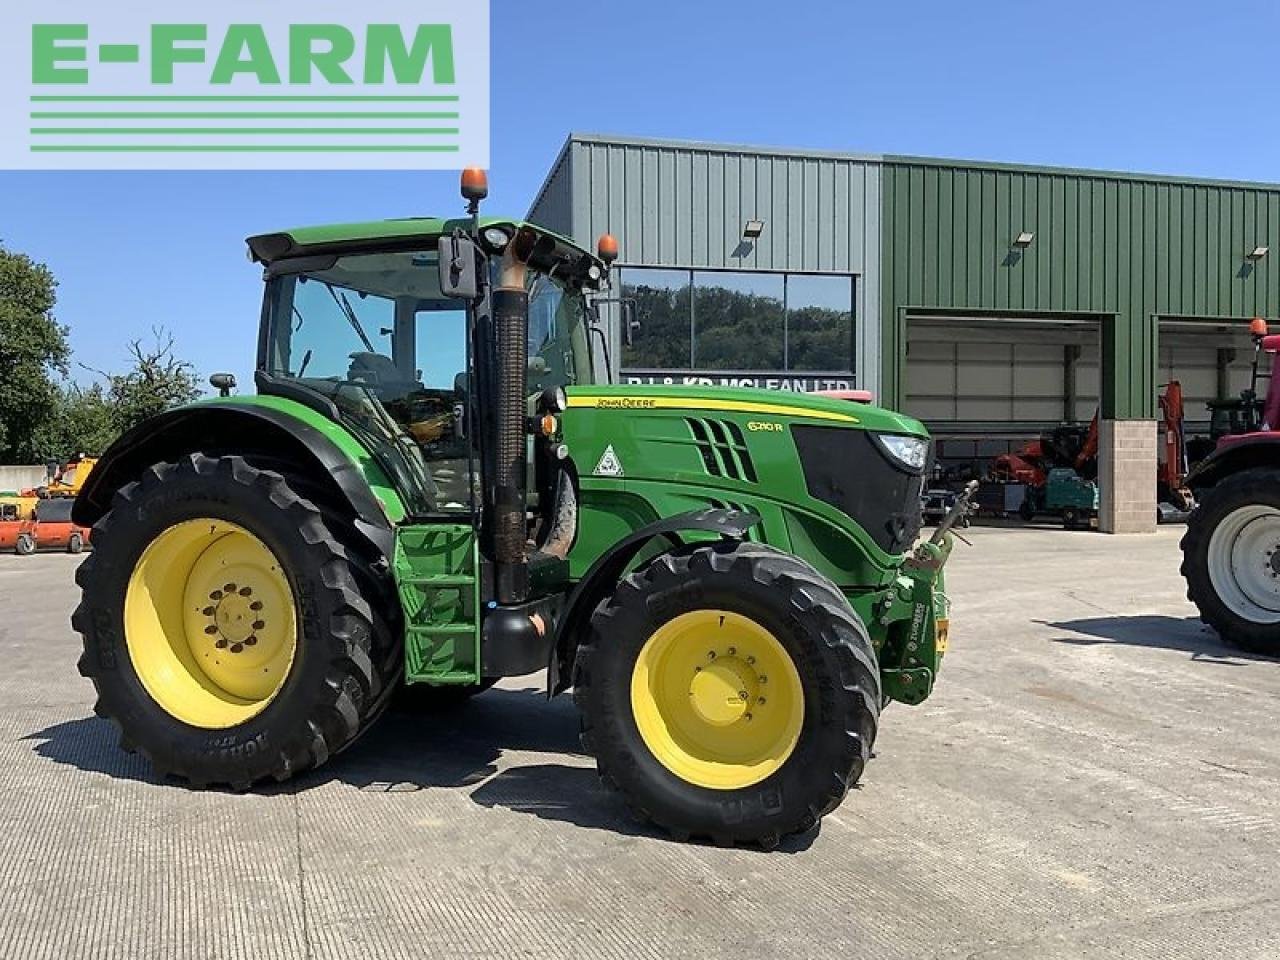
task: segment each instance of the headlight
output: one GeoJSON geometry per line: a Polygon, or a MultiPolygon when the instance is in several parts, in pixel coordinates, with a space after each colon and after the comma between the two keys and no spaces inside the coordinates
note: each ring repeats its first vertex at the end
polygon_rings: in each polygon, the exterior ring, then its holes
{"type": "Polygon", "coordinates": [[[896,467],[911,473],[922,473],[926,465],[931,441],[927,438],[889,434],[872,434],[882,451],[896,467]]]}
{"type": "Polygon", "coordinates": [[[495,254],[501,254],[505,249],[510,240],[508,232],[503,229],[496,227],[488,227],[482,231],[481,235],[487,247],[495,254]]]}
{"type": "Polygon", "coordinates": [[[545,388],[539,398],[538,407],[540,413],[560,414],[567,410],[567,396],[563,388],[558,386],[554,386],[545,388]]]}

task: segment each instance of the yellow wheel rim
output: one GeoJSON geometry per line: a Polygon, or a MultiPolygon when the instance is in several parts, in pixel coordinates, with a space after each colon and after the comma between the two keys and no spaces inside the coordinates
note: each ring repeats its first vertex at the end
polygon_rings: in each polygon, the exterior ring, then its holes
{"type": "Polygon", "coordinates": [[[730,611],[702,610],[683,614],[662,625],[643,645],[631,675],[631,705],[639,732],[655,758],[680,779],[705,788],[725,790],[744,788],[766,779],[788,760],[799,738],[804,720],[804,696],[800,678],[790,655],[773,634],[751,618],[730,611]]]}
{"type": "Polygon", "coordinates": [[[238,525],[219,519],[198,519],[177,524],[163,531],[144,551],[129,580],[124,607],[125,642],[135,672],[152,699],[171,716],[196,727],[220,730],[241,724],[259,713],[276,697],[289,674],[297,649],[297,616],[293,593],[275,555],[256,537],[238,525]]]}

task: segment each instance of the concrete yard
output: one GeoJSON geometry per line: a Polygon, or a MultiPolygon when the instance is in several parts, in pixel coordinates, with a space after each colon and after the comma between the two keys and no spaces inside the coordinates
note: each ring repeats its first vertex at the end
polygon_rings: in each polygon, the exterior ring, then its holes
{"type": "Polygon", "coordinates": [[[79,641],[67,623],[76,598],[72,556],[0,557],[0,956],[5,958],[550,957],[612,958],[742,957],[1031,958],[1274,958],[1280,955],[1280,664],[1231,652],[1197,621],[1178,577],[1178,528],[1146,536],[1116,537],[1048,530],[975,529],[952,561],[952,647],[935,696],[920,708],[889,707],[865,781],[816,833],[772,853],[675,844],[631,823],[621,802],[598,787],[592,763],[580,754],[572,702],[544,703],[537,678],[508,683],[447,718],[390,717],[351,751],[291,785],[247,795],[193,791],[155,780],[141,760],[118,751],[111,724],[92,715],[92,687],[75,672],[79,641]]]}

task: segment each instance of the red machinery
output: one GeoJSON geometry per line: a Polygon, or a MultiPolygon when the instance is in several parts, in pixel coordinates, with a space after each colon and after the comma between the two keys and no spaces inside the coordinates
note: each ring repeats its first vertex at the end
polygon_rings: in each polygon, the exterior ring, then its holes
{"type": "Polygon", "coordinates": [[[1231,429],[1220,433],[1214,451],[1187,474],[1186,483],[1200,502],[1191,515],[1181,544],[1183,555],[1182,572],[1187,581],[1189,598],[1198,606],[1202,618],[1228,643],[1262,655],[1280,656],[1280,429],[1280,336],[1268,335],[1267,322],[1258,317],[1250,324],[1255,347],[1251,385],[1238,399],[1214,406],[1214,413],[1232,413],[1231,429]],[[1262,353],[1272,354],[1270,374],[1258,373],[1262,353]],[[1265,400],[1257,397],[1258,380],[1269,379],[1265,400]]]}

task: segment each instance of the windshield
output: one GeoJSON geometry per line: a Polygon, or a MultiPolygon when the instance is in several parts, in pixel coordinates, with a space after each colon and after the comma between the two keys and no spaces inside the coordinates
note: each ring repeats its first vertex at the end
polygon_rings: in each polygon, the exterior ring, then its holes
{"type": "MultiPolygon", "coordinates": [[[[271,376],[296,382],[329,397],[394,478],[412,514],[471,510],[474,488],[471,475],[472,453],[465,429],[468,353],[465,304],[440,296],[436,251],[359,254],[326,261],[320,269],[276,276],[268,284],[264,368],[271,376]]],[[[549,386],[590,382],[591,372],[581,293],[551,277],[530,274],[529,396],[549,386]]]]}

